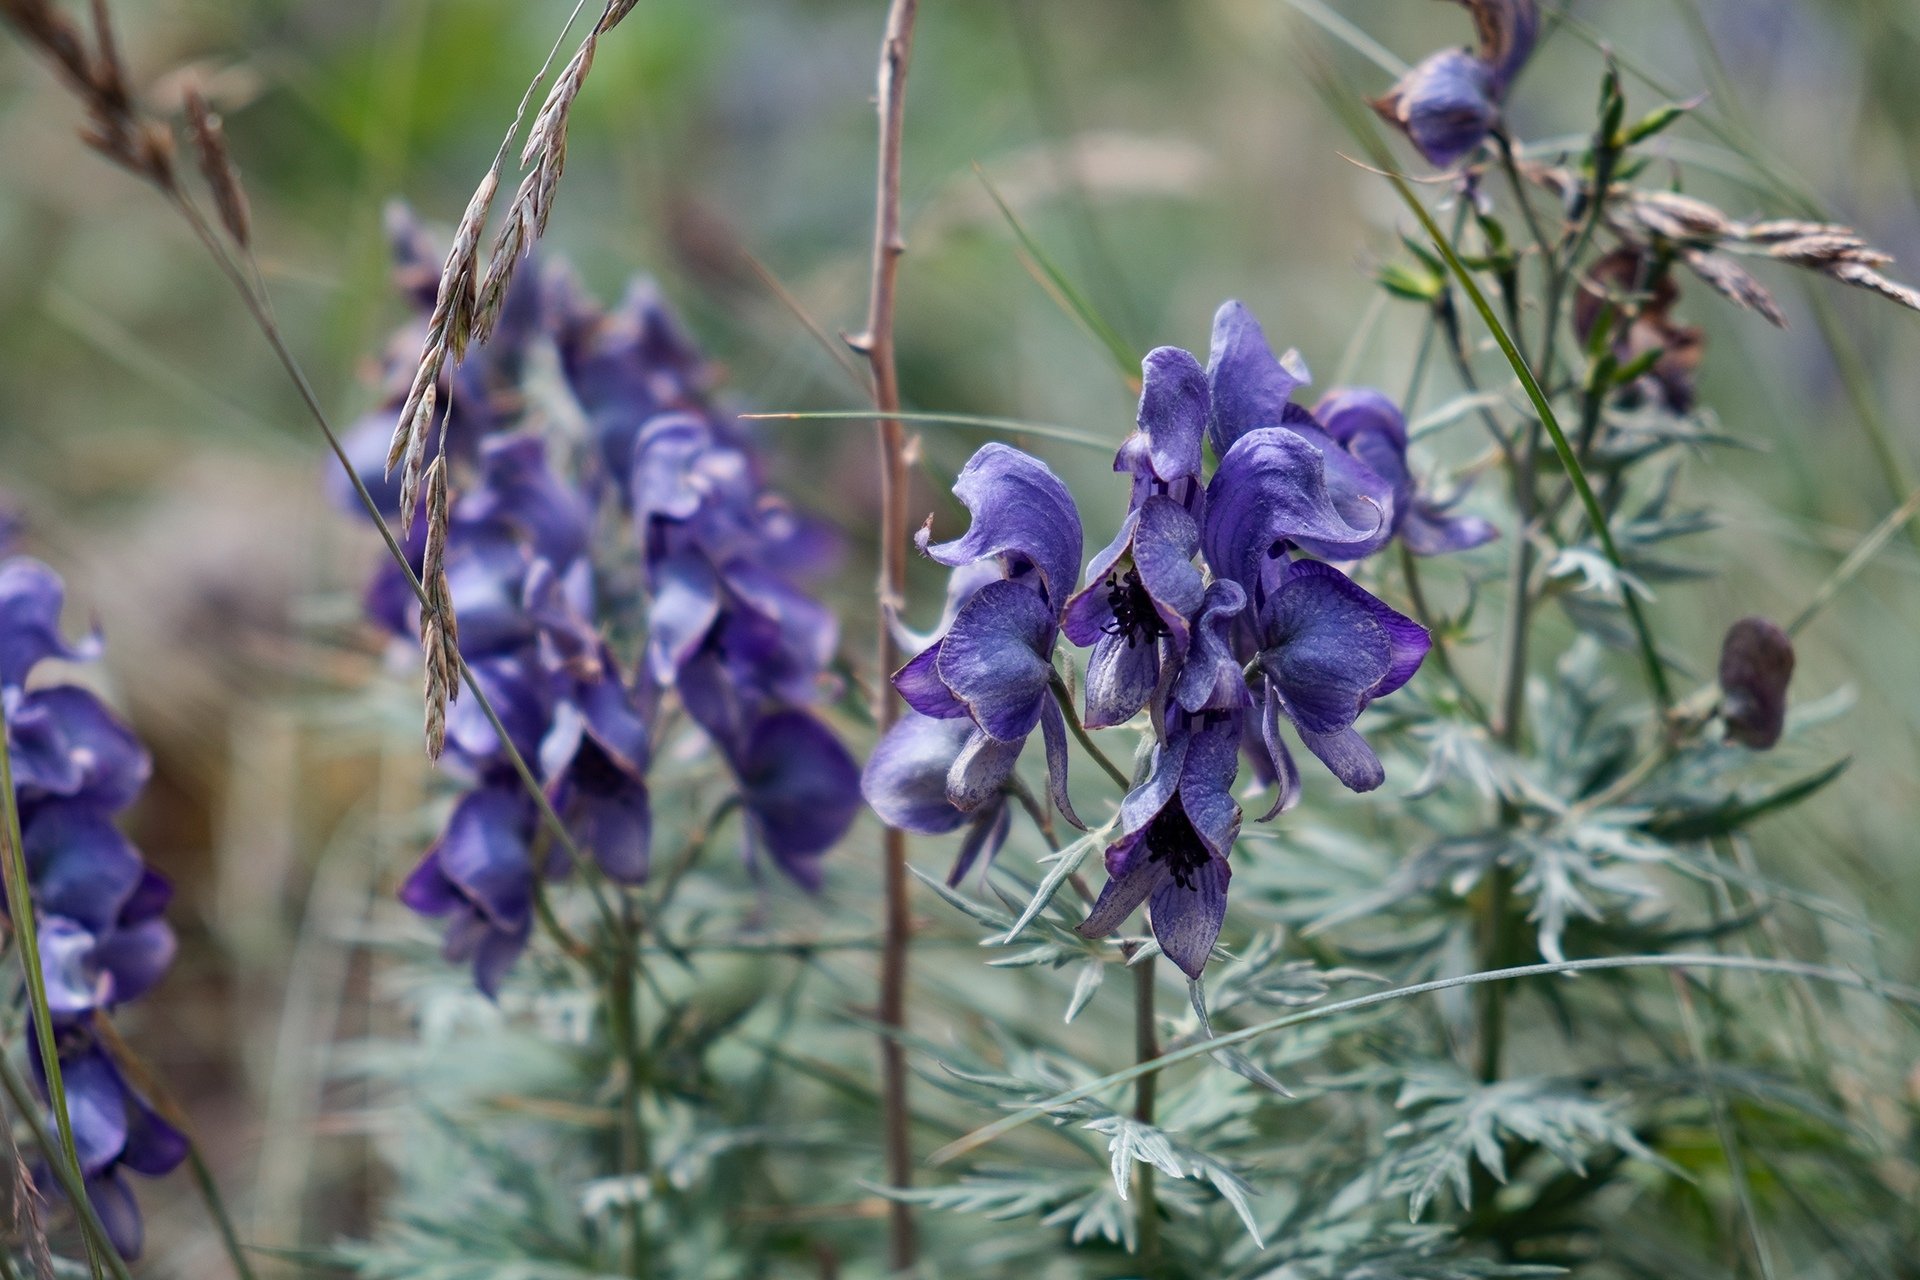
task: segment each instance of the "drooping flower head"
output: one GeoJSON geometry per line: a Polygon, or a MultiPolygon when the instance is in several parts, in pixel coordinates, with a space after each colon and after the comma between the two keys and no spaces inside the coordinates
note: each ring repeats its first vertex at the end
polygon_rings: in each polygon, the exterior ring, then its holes
{"type": "Polygon", "coordinates": [[[1535,0],[1461,0],[1472,12],[1479,44],[1473,52],[1457,48],[1438,51],[1411,69],[1388,93],[1371,104],[1389,123],[1402,130],[1431,165],[1444,168],[1457,164],[1477,150],[1498,123],[1502,105],[1517,74],[1531,54],[1537,35],[1538,17],[1535,0]]]}
{"type": "Polygon", "coordinates": [[[1451,511],[1460,495],[1438,499],[1416,483],[1407,459],[1408,433],[1401,410],[1385,393],[1369,388],[1342,388],[1330,392],[1315,405],[1312,416],[1336,445],[1358,458],[1391,485],[1393,497],[1391,531],[1416,555],[1429,556],[1471,549],[1496,539],[1499,531],[1485,518],[1451,511]]]}

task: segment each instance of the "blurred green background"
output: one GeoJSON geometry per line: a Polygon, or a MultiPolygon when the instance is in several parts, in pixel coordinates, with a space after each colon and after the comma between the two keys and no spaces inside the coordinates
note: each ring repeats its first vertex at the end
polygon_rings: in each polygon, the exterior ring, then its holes
{"type": "MultiPolygon", "coordinates": [[[[422,841],[413,682],[354,631],[355,591],[378,554],[369,531],[325,504],[321,445],[241,309],[166,207],[75,143],[75,109],[45,71],[7,44],[0,62],[0,484],[30,522],[30,547],[70,577],[74,615],[97,615],[111,642],[99,679],[156,750],[156,783],[132,819],[141,846],[180,886],[181,966],[124,1027],[191,1105],[252,1240],[289,1245],[364,1226],[381,1180],[366,1139],[380,1117],[333,1074],[329,1046],[383,1025],[374,962],[362,946],[422,841]]],[[[1107,353],[1039,286],[973,170],[977,163],[1130,345],[1205,347],[1211,310],[1226,296],[1247,300],[1279,345],[1298,345],[1324,387],[1346,380],[1404,386],[1418,315],[1369,286],[1405,219],[1389,189],[1340,155],[1355,149],[1312,89],[1303,57],[1325,51],[1355,94],[1384,92],[1392,77],[1281,0],[925,0],[910,90],[900,344],[904,391],[913,408],[1021,416],[1121,439],[1134,406],[1107,353]]],[[[757,259],[828,332],[857,328],[864,312],[873,161],[872,79],[882,0],[643,0],[602,49],[575,115],[568,169],[547,242],[608,302],[636,271],[655,275],[744,402],[763,409],[853,408],[862,392],[752,269],[757,259]]],[[[401,310],[387,283],[381,207],[398,196],[443,232],[458,214],[571,5],[555,0],[149,0],[117,7],[135,75],[166,106],[190,75],[210,88],[252,193],[259,250],[286,331],[340,425],[373,404],[372,364],[401,310]]],[[[1797,278],[1769,275],[1793,324],[1784,334],[1691,291],[1680,317],[1710,331],[1701,399],[1745,446],[1696,459],[1685,482],[1724,522],[1689,550],[1714,575],[1651,614],[1663,641],[1707,678],[1725,625],[1748,612],[1790,617],[1900,496],[1862,433],[1862,411],[1881,416],[1899,453],[1920,471],[1920,316],[1828,287],[1840,339],[1867,373],[1850,391],[1797,278]]],[[[1777,172],[1824,195],[1833,214],[1920,271],[1920,6],[1898,0],[1615,0],[1574,6],[1634,68],[1683,93],[1715,87],[1707,111],[1747,126],[1777,172]]],[[[1899,536],[1803,637],[1796,698],[1854,697],[1823,741],[1855,764],[1838,785],[1756,833],[1766,870],[1869,914],[1883,935],[1808,939],[1840,960],[1912,980],[1919,972],[1920,554],[1899,536]]],[[[852,659],[867,663],[875,475],[864,423],[770,425],[781,485],[855,535],[838,587],[852,659]]],[[[1561,28],[1525,74],[1510,110],[1521,136],[1552,139],[1590,121],[1600,61],[1578,34],[1561,28]]],[[[1407,61],[1470,36],[1464,12],[1425,0],[1347,0],[1337,13],[1407,61]]],[[[1670,147],[1694,191],[1740,217],[1792,212],[1706,131],[1682,125],[1670,147]]],[[[147,1198],[153,1275],[208,1275],[215,1256],[179,1178],[147,1198]]],[[[1124,498],[1100,453],[1034,441],[1081,494],[1092,546],[1103,543],[1124,498]]],[[[977,440],[930,428],[913,513],[955,511],[943,485],[977,440]]],[[[865,829],[835,873],[859,883],[875,874],[865,829]]],[[[1493,619],[1484,613],[1465,665],[1488,670],[1493,619]]],[[[939,587],[930,573],[915,591],[915,614],[930,619],[939,587]]],[[[1863,1075],[1905,1074],[1914,1064],[1861,1062],[1863,1075]]],[[[1435,590],[1452,606],[1460,579],[1441,568],[1435,590]]],[[[1662,98],[1629,76],[1634,107],[1662,98]]]]}

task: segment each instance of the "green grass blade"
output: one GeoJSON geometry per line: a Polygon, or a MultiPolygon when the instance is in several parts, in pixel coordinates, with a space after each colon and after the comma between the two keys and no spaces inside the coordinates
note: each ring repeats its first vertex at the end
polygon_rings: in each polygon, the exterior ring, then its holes
{"type": "MultiPolygon", "coordinates": [[[[1623,576],[1627,571],[1601,506],[1545,392],[1468,268],[1455,252],[1445,234],[1415,194],[1407,180],[1393,168],[1393,159],[1372,122],[1339,86],[1326,81],[1323,68],[1315,73],[1325,97],[1369,154],[1374,166],[1389,182],[1419,222],[1493,337],[1521,384],[1579,498],[1606,558],[1623,576]]],[[[1629,587],[1620,592],[1639,645],[1650,688],[1663,711],[1673,706],[1673,694],[1641,604],[1629,587]]]]}
{"type": "Polygon", "coordinates": [[[1050,292],[1074,320],[1108,351],[1123,379],[1136,388],[1139,380],[1140,356],[1098,311],[1086,296],[1042,249],[980,167],[976,164],[976,174],[1017,239],[1023,251],[1044,276],[1050,292]]]}
{"type": "MultiPolygon", "coordinates": [[[[37,927],[22,836],[18,804],[12,778],[8,727],[4,705],[0,705],[0,807],[4,807],[5,843],[3,873],[9,911],[20,956],[42,1067],[59,1137],[60,1151],[77,1179],[82,1168],[73,1133],[38,946],[37,927]]],[[[102,1275],[100,1248],[90,1234],[87,1238],[87,1256],[96,1280],[102,1275]]],[[[50,1163],[59,1163],[49,1151],[50,1163]]]]}
{"type": "MultiPolygon", "coordinates": [[[[1105,452],[1117,449],[1116,441],[1070,427],[995,416],[929,412],[900,412],[888,416],[898,421],[1008,432],[1068,443],[1105,452]]],[[[867,410],[789,412],[785,413],[764,412],[739,415],[742,419],[753,421],[872,421],[876,412],[867,410]]]]}

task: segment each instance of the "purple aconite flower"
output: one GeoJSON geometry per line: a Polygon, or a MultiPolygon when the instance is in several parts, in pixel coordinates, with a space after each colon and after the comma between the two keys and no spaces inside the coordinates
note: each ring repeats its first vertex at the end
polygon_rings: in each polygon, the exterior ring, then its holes
{"type": "Polygon", "coordinates": [[[99,634],[68,643],[59,628],[65,588],[50,567],[20,555],[0,561],[0,697],[6,709],[7,741],[31,903],[0,901],[10,918],[23,909],[32,911],[72,1124],[87,1192],[118,1251],[132,1258],[142,1247],[142,1219],[123,1171],[160,1177],[186,1158],[186,1139],[153,1112],[94,1039],[93,1022],[156,986],[172,963],[176,940],[164,916],[172,891],[114,824],[113,815],[133,801],[150,775],[150,758],[136,737],[92,692],[75,685],[25,686],[44,659],[82,660],[99,655],[99,634]]]}
{"type": "Polygon", "coordinates": [[[534,802],[512,782],[502,781],[468,793],[458,802],[444,832],[401,887],[400,900],[420,915],[448,919],[442,954],[451,962],[472,964],[477,987],[494,998],[504,977],[530,938],[535,874],[531,843],[539,821],[534,802]]]}
{"type": "Polygon", "coordinates": [[[1392,491],[1392,530],[1414,554],[1427,556],[1471,549],[1496,539],[1498,531],[1487,519],[1468,514],[1455,514],[1450,510],[1457,498],[1438,500],[1417,487],[1407,460],[1408,435],[1403,414],[1384,392],[1368,388],[1341,388],[1328,393],[1314,406],[1313,417],[1330,439],[1390,483],[1392,491]]]}
{"type": "Polygon", "coordinates": [[[1538,15],[1534,0],[1462,0],[1472,12],[1478,36],[1478,50],[1450,49],[1435,53],[1410,70],[1387,94],[1371,103],[1382,117],[1405,133],[1430,164],[1446,169],[1475,152],[1498,123],[1502,104],[1516,75],[1531,53],[1537,36],[1538,15]]]}
{"type": "Polygon", "coordinates": [[[1189,646],[1189,618],[1199,609],[1205,587],[1203,576],[1192,560],[1199,548],[1199,530],[1189,513],[1171,497],[1153,495],[1128,515],[1115,542],[1094,557],[1086,572],[1087,585],[1067,602],[1064,631],[1077,646],[1091,647],[1086,674],[1086,727],[1099,728],[1123,723],[1145,706],[1161,683],[1163,649],[1170,662],[1177,662],[1189,646]]]}
{"type": "Polygon", "coordinates": [[[1378,600],[1331,565],[1299,559],[1289,564],[1259,612],[1259,666],[1263,682],[1262,736],[1282,786],[1276,809],[1290,806],[1298,797],[1299,775],[1277,730],[1281,716],[1291,722],[1303,743],[1350,790],[1367,791],[1379,786],[1385,775],[1376,755],[1353,726],[1369,703],[1403,686],[1419,667],[1432,642],[1426,629],[1378,600]]]}
{"type": "Polygon", "coordinates": [[[990,559],[1008,576],[980,586],[961,604],[946,632],[892,676],[895,687],[914,710],[933,719],[969,719],[974,729],[949,773],[948,797],[961,811],[972,812],[1003,794],[1027,737],[1039,726],[1046,748],[1051,795],[1065,817],[1079,825],[1067,795],[1066,722],[1053,693],[1052,659],[1067,592],[1077,578],[1083,535],[1076,506],[1064,485],[1042,462],[997,442],[981,448],[964,468],[953,489],[973,515],[967,534],[948,543],[932,544],[925,528],[917,540],[931,558],[959,570],[990,559]]]}
{"type": "Polygon", "coordinates": [[[1241,730],[1237,711],[1175,714],[1166,741],[1157,748],[1151,773],[1122,801],[1121,836],[1104,854],[1109,878],[1078,932],[1089,939],[1113,934],[1142,902],[1147,904],[1151,927],[1165,954],[1190,978],[1199,979],[1224,920],[1230,871],[1228,856],[1240,825],[1241,811],[1230,793],[1237,773],[1241,730]]]}
{"type": "MultiPolygon", "coordinates": [[[[178,1167],[189,1154],[189,1139],[160,1116],[151,1104],[132,1086],[108,1052],[83,1024],[56,1032],[61,1073],[79,1164],[88,1195],[115,1249],[125,1258],[138,1257],[144,1242],[144,1225],[138,1204],[124,1175],[128,1172],[160,1178],[178,1167]]],[[[44,1092],[46,1086],[37,1051],[31,1054],[36,1076],[44,1092]]]]}

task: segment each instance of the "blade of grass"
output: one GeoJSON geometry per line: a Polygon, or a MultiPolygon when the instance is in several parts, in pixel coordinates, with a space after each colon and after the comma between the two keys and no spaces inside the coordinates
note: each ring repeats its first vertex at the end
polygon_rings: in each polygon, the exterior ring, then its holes
{"type": "MultiPolygon", "coordinates": [[[[926,412],[902,412],[890,416],[900,421],[1001,431],[1060,441],[1106,452],[1117,448],[1117,442],[1069,427],[1009,418],[979,415],[926,412]]],[[[874,413],[870,409],[857,411],[764,412],[738,415],[744,420],[761,421],[846,421],[871,422],[874,413]]]]}
{"type": "Polygon", "coordinates": [[[931,1154],[928,1163],[937,1166],[977,1149],[1057,1109],[1159,1071],[1253,1041],[1291,1027],[1403,999],[1474,985],[1591,971],[1648,968],[1679,970],[1703,968],[1798,976],[1867,992],[1920,1009],[1920,989],[1883,983],[1853,971],[1802,962],[1723,954],[1653,954],[1603,957],[1511,967],[1434,980],[1346,999],[1285,1015],[1198,1042],[1070,1088],[980,1128],[931,1154]]]}
{"type": "MultiPolygon", "coordinates": [[[[18,803],[12,777],[7,718],[4,702],[0,700],[0,808],[4,808],[4,881],[10,916],[18,946],[46,1089],[52,1107],[64,1160],[78,1179],[82,1168],[74,1138],[39,951],[36,919],[24,849],[18,803]]],[[[88,1262],[96,1280],[103,1274],[99,1247],[89,1235],[87,1243],[88,1262]]],[[[49,1152],[50,1164],[62,1163],[49,1152]]]]}
{"type": "Polygon", "coordinates": [[[104,1225],[86,1193],[83,1180],[76,1171],[78,1165],[70,1166],[63,1160],[60,1141],[48,1133],[40,1119],[32,1091],[16,1069],[4,1049],[0,1046],[0,1084],[44,1155],[62,1190],[74,1208],[91,1255],[105,1258],[108,1271],[118,1280],[132,1280],[127,1265],[112,1246],[104,1225]]]}
{"type": "Polygon", "coordinates": [[[974,167],[977,176],[1012,231],[1024,252],[1045,276],[1044,281],[1071,317],[1107,350],[1122,378],[1132,387],[1138,388],[1140,357],[1037,243],[977,162],[974,167]]]}
{"type": "MultiPolygon", "coordinates": [[[[1623,575],[1627,571],[1601,506],[1546,394],[1470,271],[1456,254],[1444,232],[1416,196],[1407,180],[1393,168],[1393,158],[1370,120],[1354,106],[1339,86],[1328,79],[1324,67],[1313,67],[1312,72],[1324,96],[1370,156],[1372,167],[1387,179],[1421,226],[1501,349],[1547,433],[1585,511],[1606,559],[1623,575]]],[[[1622,601],[1636,635],[1651,691],[1663,712],[1671,708],[1674,698],[1641,603],[1630,588],[1622,586],[1622,601]]]]}

